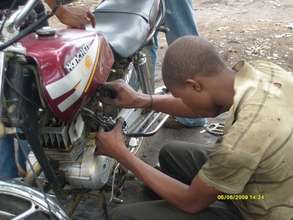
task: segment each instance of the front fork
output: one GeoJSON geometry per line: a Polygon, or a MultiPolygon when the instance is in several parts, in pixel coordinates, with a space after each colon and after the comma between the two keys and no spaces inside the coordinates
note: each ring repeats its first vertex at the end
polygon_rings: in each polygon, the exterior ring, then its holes
{"type": "Polygon", "coordinates": [[[150,71],[150,67],[148,65],[146,53],[140,52],[134,57],[134,62],[133,60],[134,65],[137,75],[139,81],[141,86],[142,92],[148,94],[154,94],[154,78],[152,75],[150,71]]]}

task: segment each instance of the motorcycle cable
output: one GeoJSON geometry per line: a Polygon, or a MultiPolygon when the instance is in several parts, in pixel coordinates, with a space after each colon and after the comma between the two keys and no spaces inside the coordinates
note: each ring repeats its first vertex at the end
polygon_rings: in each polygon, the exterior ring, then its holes
{"type": "Polygon", "coordinates": [[[4,50],[5,49],[18,41],[26,36],[40,27],[40,25],[54,15],[59,6],[60,5],[56,5],[52,10],[51,12],[43,16],[35,23],[31,25],[30,25],[21,31],[20,30],[19,34],[14,37],[1,45],[0,46],[0,51],[4,50]]]}
{"type": "Polygon", "coordinates": [[[12,10],[16,5],[17,0],[13,0],[13,1],[8,10],[4,15],[5,15],[3,22],[1,25],[0,30],[0,35],[1,35],[6,22],[7,22],[8,17],[12,14],[11,13],[12,10]]]}
{"type": "Polygon", "coordinates": [[[6,75],[5,74],[4,78],[10,88],[14,90],[14,91],[20,98],[24,99],[24,100],[32,105],[36,106],[37,107],[38,107],[37,103],[36,103],[32,101],[28,98],[26,97],[22,94],[21,93],[16,87],[14,87],[13,83],[8,79],[6,75]]]}

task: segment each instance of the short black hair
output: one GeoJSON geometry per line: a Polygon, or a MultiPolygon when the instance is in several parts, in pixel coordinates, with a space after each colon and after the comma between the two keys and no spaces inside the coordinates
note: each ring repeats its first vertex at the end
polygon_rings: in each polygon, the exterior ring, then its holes
{"type": "Polygon", "coordinates": [[[166,85],[178,85],[184,83],[186,79],[191,78],[195,75],[199,74],[203,75],[208,76],[214,75],[222,71],[227,68],[220,56],[212,45],[208,41],[201,37],[190,36],[186,36],[178,39],[171,44],[167,50],[164,59],[162,67],[162,71],[163,79],[166,85]]]}

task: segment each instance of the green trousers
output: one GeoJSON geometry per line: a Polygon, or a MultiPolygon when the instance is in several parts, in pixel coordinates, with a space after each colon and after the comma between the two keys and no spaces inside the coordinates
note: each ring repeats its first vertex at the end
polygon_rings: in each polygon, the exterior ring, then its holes
{"type": "MultiPolygon", "coordinates": [[[[236,207],[231,202],[223,202],[217,201],[212,204],[206,209],[196,214],[189,214],[177,209],[173,206],[163,200],[157,200],[155,201],[151,201],[122,205],[120,207],[113,209],[110,215],[110,220],[241,220],[242,218],[236,207]]],[[[176,141],[169,144],[162,148],[160,152],[159,159],[161,170],[168,175],[184,183],[189,184],[205,162],[209,151],[209,146],[193,144],[189,143],[176,141]]]]}

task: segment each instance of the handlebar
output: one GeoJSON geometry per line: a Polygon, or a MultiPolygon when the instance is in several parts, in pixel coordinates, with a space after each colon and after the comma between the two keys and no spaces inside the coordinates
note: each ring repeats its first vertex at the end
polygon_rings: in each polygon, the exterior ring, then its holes
{"type": "MultiPolygon", "coordinates": [[[[15,11],[9,18],[6,23],[2,24],[4,26],[2,34],[3,34],[3,38],[2,38],[4,43],[0,44],[0,51],[4,50],[5,49],[21,39],[39,27],[39,25],[45,21],[49,18],[54,15],[54,14],[57,9],[57,7],[54,8],[50,13],[43,16],[36,22],[30,25],[21,31],[20,28],[19,28],[24,20],[37,5],[41,0],[28,0],[26,4],[22,7],[15,11]]],[[[60,0],[56,0],[57,5],[59,4],[60,0]]]]}
{"type": "Polygon", "coordinates": [[[12,25],[17,28],[18,28],[26,17],[35,7],[39,2],[41,0],[28,0],[28,2],[19,10],[18,10],[11,16],[13,20],[11,21],[10,25],[12,25]]]}

